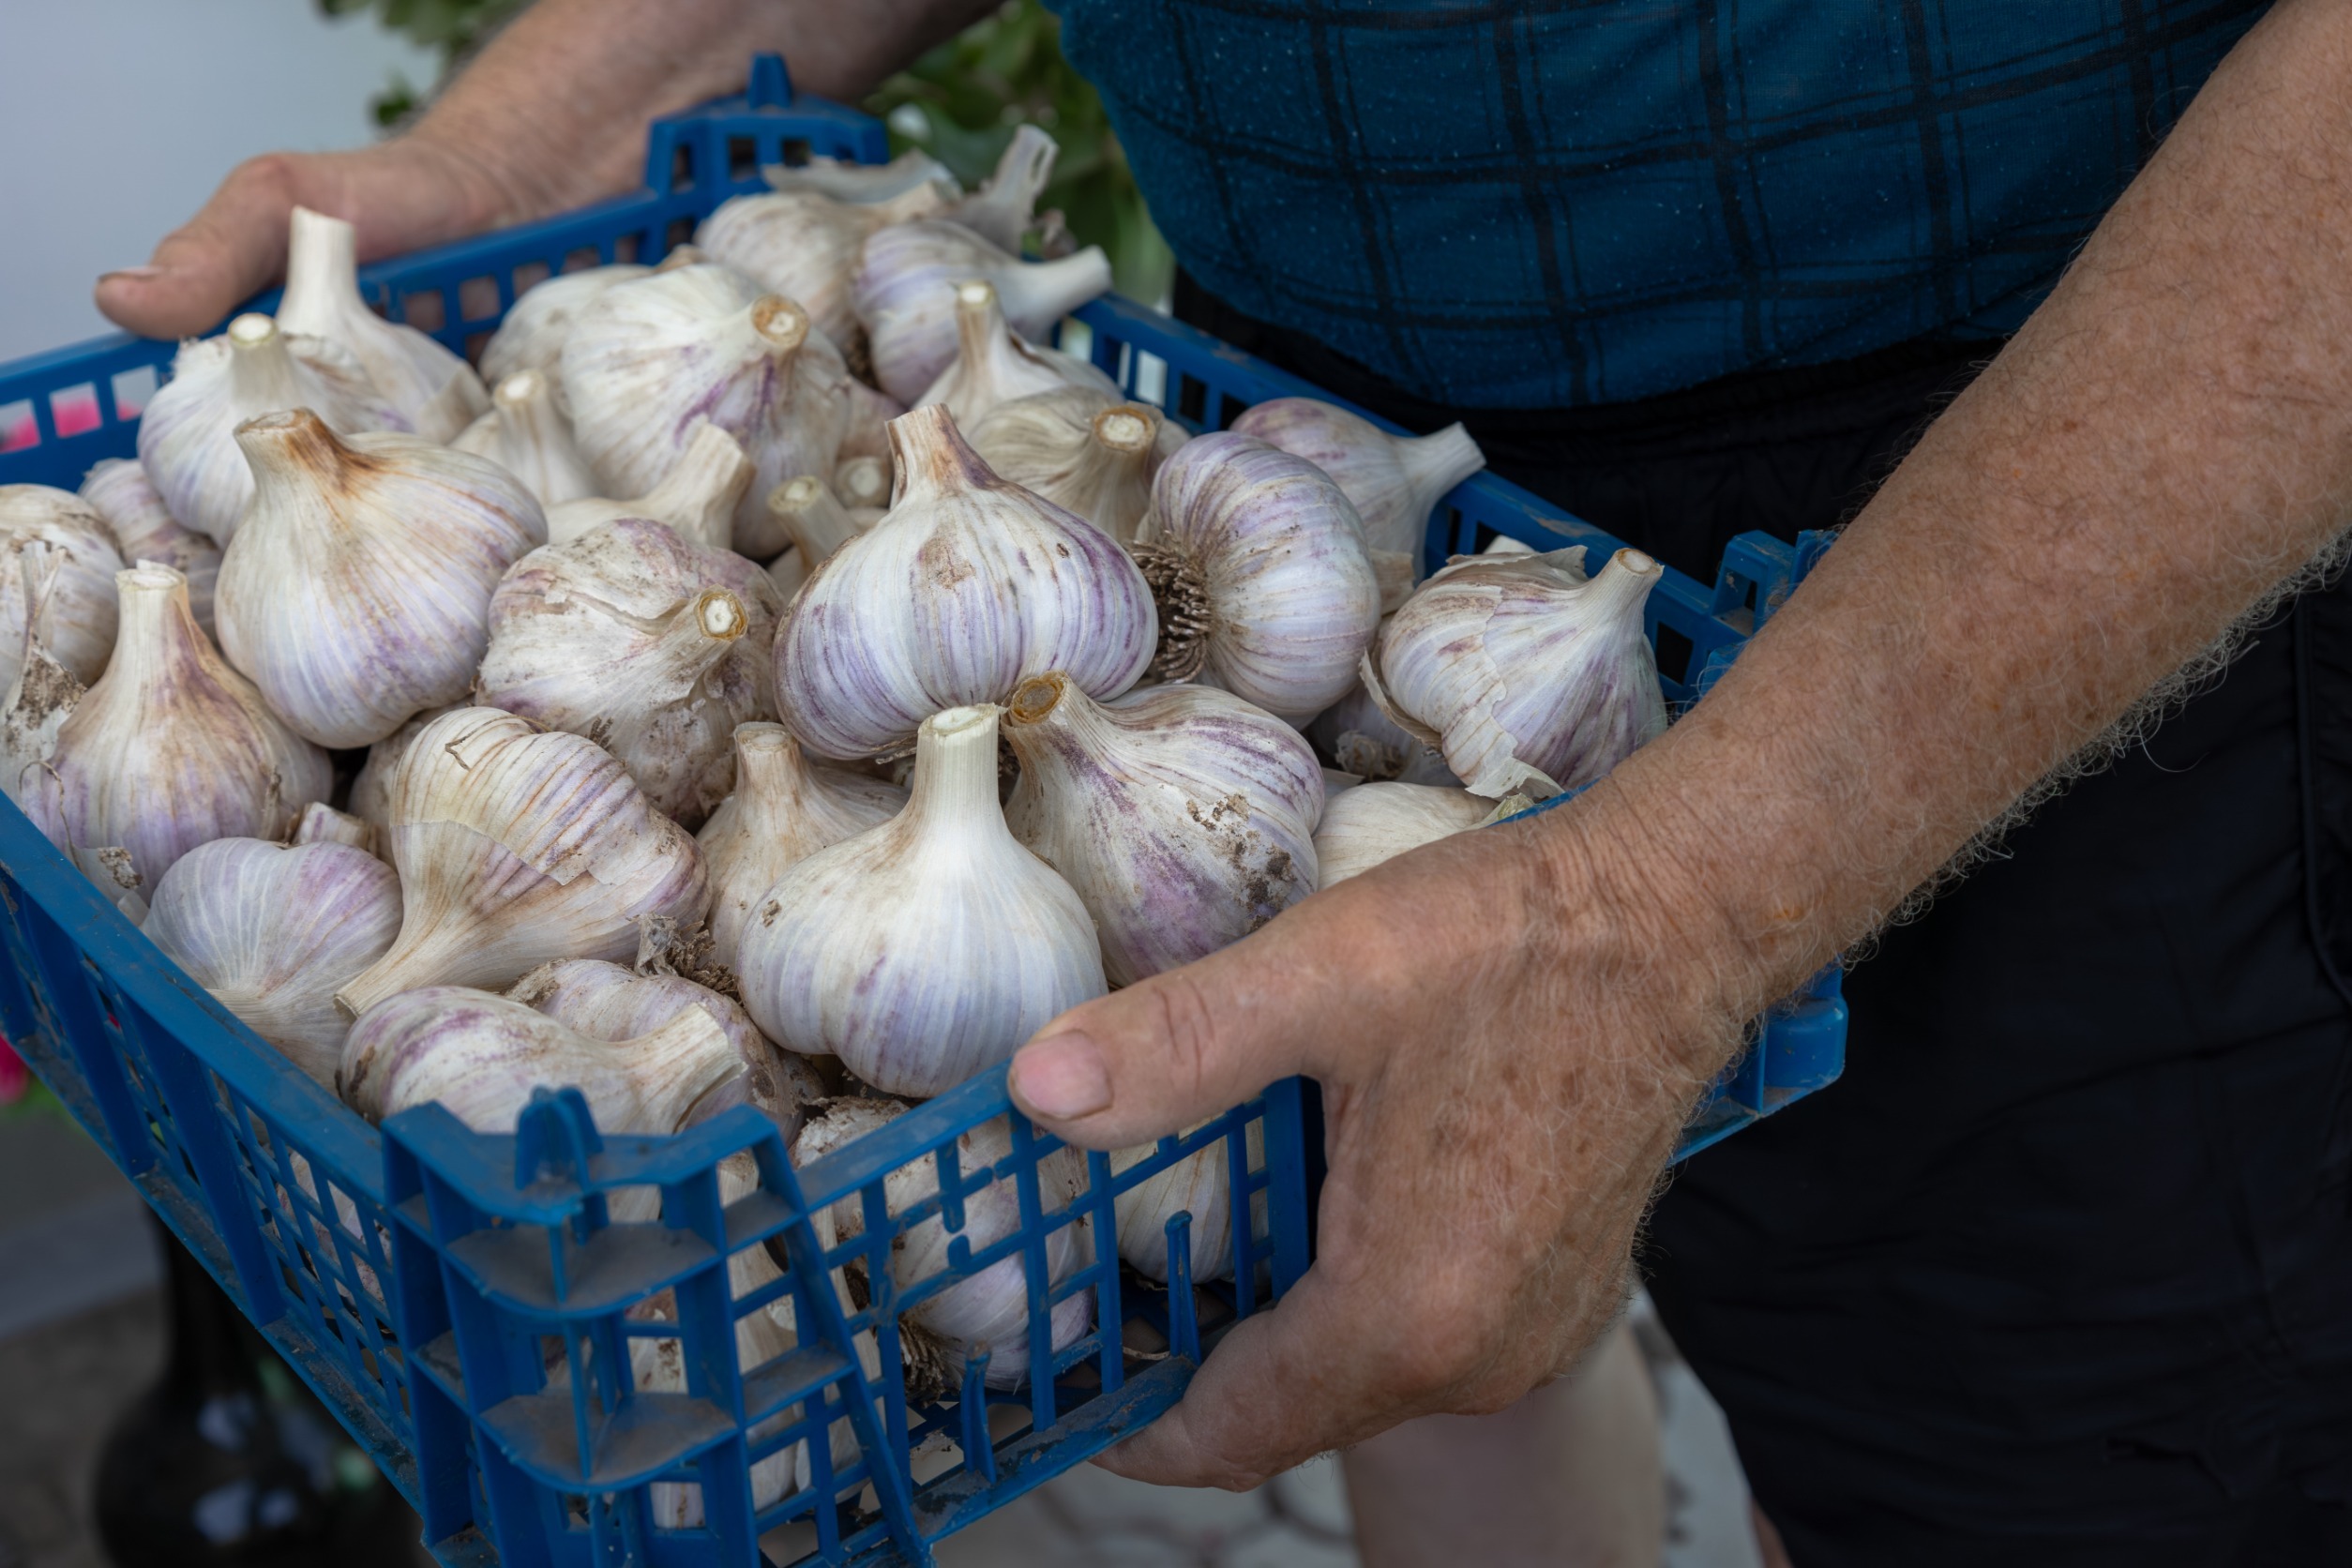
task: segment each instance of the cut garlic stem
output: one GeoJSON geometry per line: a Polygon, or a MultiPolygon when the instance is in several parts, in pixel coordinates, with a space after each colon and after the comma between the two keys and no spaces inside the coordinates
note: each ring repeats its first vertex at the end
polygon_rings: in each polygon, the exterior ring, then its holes
{"type": "Polygon", "coordinates": [[[233,352],[230,361],[231,384],[239,400],[291,408],[303,395],[293,357],[272,317],[250,311],[234,319],[225,334],[233,352]]]}
{"type": "Polygon", "coordinates": [[[814,475],[802,475],[774,489],[768,499],[768,507],[799,549],[804,570],[812,570],[858,532],[858,527],[825,484],[814,475]]]}
{"type": "Polygon", "coordinates": [[[848,507],[882,509],[890,504],[891,481],[888,464],[882,460],[869,455],[846,460],[836,471],[834,487],[838,499],[848,507]]]}
{"type": "Polygon", "coordinates": [[[1149,451],[1154,441],[1155,430],[1139,410],[1131,405],[1120,405],[1104,411],[1093,421],[1094,437],[1107,446],[1123,453],[1138,454],[1149,451]]]}

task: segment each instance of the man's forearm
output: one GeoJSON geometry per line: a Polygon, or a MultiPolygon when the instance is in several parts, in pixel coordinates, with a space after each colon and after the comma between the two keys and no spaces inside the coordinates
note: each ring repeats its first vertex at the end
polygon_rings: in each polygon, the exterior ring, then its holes
{"type": "Polygon", "coordinates": [[[1708,701],[1568,813],[1553,831],[1578,847],[1621,846],[1621,867],[1727,951],[1715,1004],[1742,1017],[1868,930],[2039,779],[2079,751],[2339,534],[2352,498],[2352,7],[2287,0],[2242,42],[2105,221],[2050,300],[1924,439],[1708,701]]]}

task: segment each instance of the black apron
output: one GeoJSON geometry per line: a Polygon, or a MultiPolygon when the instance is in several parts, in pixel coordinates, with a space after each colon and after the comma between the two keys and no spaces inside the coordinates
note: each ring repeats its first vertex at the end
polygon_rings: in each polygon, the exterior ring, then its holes
{"type": "MultiPolygon", "coordinates": [[[[2043,807],[1921,919],[1885,933],[1847,978],[1852,1022],[1845,1078],[1688,1162],[1659,1204],[1641,1255],[1668,1328],[1726,1411],[1752,1485],[1800,1568],[2022,1564],[2352,1564],[2352,593],[2339,585],[2305,594],[2261,626],[2224,674],[2137,746],[2043,807]]],[[[1500,474],[1704,580],[1735,533],[1832,527],[1849,517],[1992,346],[1920,342],[1837,366],[1753,373],[1634,405],[1557,412],[1446,410],[1420,403],[1308,339],[1248,320],[1180,279],[1179,315],[1417,430],[1463,418],[1500,474]]]]}

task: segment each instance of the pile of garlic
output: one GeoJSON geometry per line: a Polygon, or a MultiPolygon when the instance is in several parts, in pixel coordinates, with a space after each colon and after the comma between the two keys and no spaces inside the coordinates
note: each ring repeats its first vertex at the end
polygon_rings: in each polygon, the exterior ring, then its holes
{"type": "MultiPolygon", "coordinates": [[[[1399,843],[1382,790],[1453,828],[1598,776],[1665,722],[1641,611],[1657,566],[1629,550],[1588,582],[1578,550],[1459,559],[1412,592],[1421,530],[1435,501],[1483,460],[1461,430],[1404,441],[1331,405],[1284,399],[1199,440],[1035,335],[1108,284],[1101,252],[1021,261],[1052,143],[1025,132],[990,188],[966,199],[934,170],[778,172],[776,193],[730,201],[670,260],[555,278],[526,294],[474,369],[361,303],[349,225],[297,210],[285,310],[185,346],[141,433],[139,463],[101,463],[81,493],[0,488],[0,787],[165,952],[287,1058],[372,1118],[434,1100],[481,1131],[509,1131],[535,1084],[579,1086],[608,1130],[664,1135],[746,1102],[771,1115],[805,1161],[997,1064],[1064,1009],[1230,944],[1399,843]]],[[[1168,1215],[1192,1213],[1196,1275],[1230,1271],[1229,1160],[1217,1145],[1123,1194],[1115,1239],[1064,1214],[1049,1251],[1057,1283],[1112,1244],[1134,1268],[1165,1278],[1168,1215]]],[[[991,1383],[1022,1378],[1033,1348],[1023,1271],[999,1265],[928,1297],[905,1324],[926,1397],[985,1351],[991,1383]]],[[[973,1246],[1019,1223],[1003,1123],[966,1138],[965,1166],[999,1174],[963,1200],[973,1246]]],[[[946,1265],[948,1236],[929,1219],[894,1255],[902,1290],[946,1265]]],[[[1074,1293],[1049,1315],[1057,1348],[1087,1331],[1091,1297],[1074,1293]]],[[[1083,1161],[1042,1171],[1049,1211],[1079,1197],[1083,1161]]],[[[928,1158],[891,1180],[894,1207],[935,1195],[928,1158]]],[[[791,1346],[790,1304],[769,1309],[760,1344],[791,1346]]]]}

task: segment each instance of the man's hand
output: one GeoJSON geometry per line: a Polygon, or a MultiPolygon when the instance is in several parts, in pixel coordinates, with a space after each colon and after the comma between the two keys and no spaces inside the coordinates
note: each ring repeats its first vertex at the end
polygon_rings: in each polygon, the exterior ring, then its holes
{"type": "Polygon", "coordinates": [[[491,42],[414,128],[379,146],[344,154],[269,154],[238,166],[192,221],[164,238],[148,264],[103,274],[95,290],[99,310],[132,332],[168,338],[207,331],[237,304],[280,277],[292,208],[298,204],[354,222],[362,262],[546,216],[637,187],[649,122],[742,86],[752,52],[782,51],[800,87],[852,102],[891,69],[989,9],[987,0],[875,0],[845,8],[807,0],[540,0],[491,42]]]}
{"type": "Polygon", "coordinates": [[[1567,1368],[1627,1301],[1629,1247],[1658,1175],[1700,1090],[1732,1054],[1744,1013],[1714,985],[1698,910],[1676,931],[1665,885],[1641,885],[1605,848],[1630,803],[1606,787],[1544,820],[1457,835],[1317,896],[1234,948],[1065,1013],[1016,1058],[1011,1089],[1026,1111],[1070,1138],[1099,1149],[1136,1144],[1223,1110],[1279,1078],[1304,1072],[1323,1085],[1330,1160],[1316,1266],[1276,1309],[1233,1329],[1170,1414],[1105,1457],[1109,1468],[1153,1481],[1244,1487],[1335,1444],[1352,1443],[1422,1412],[1498,1410],[1567,1368]]]}

